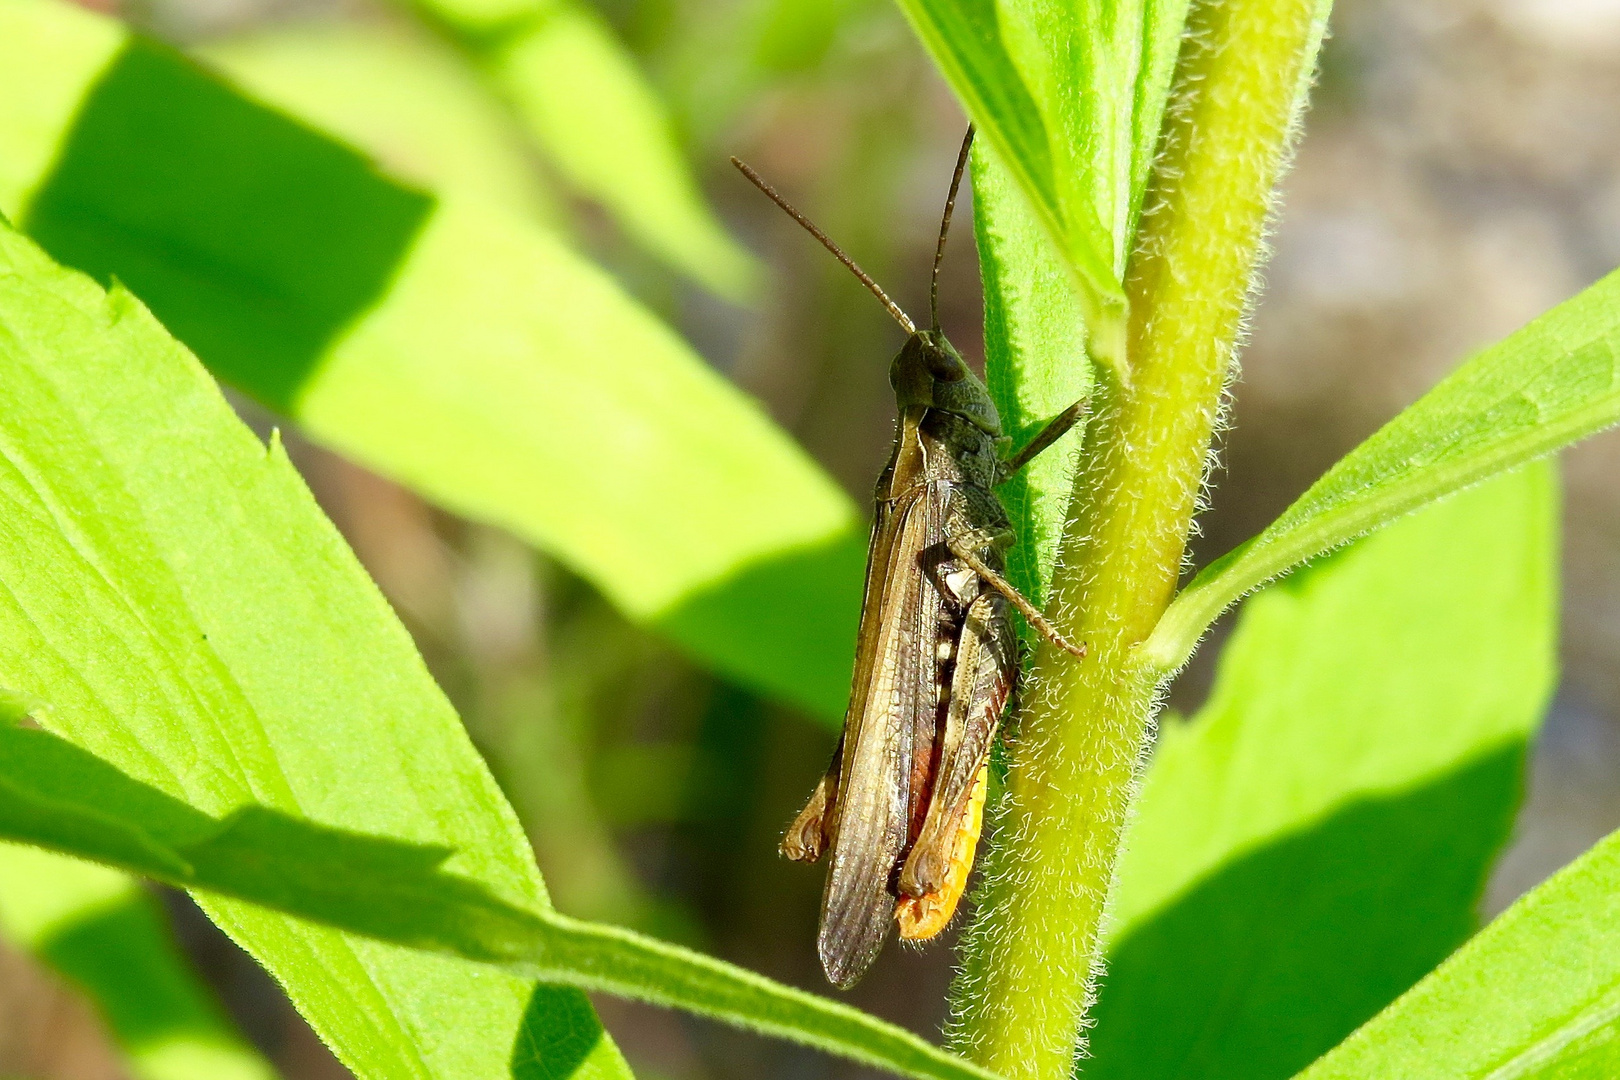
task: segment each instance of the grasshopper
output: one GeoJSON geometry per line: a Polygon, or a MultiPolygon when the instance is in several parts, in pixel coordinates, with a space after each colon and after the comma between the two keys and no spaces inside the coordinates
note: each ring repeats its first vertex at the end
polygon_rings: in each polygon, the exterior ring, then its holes
{"type": "Polygon", "coordinates": [[[1018,644],[1009,609],[1016,608],[1040,636],[1079,658],[1086,649],[1065,639],[1005,577],[1004,553],[1015,537],[995,489],[1069,430],[1086,411],[1084,399],[1057,415],[1024,448],[1013,454],[989,394],[939,328],[938,279],[951,217],[973,138],[971,126],[962,145],[941,221],[930,289],[931,328],[923,331],[827,236],[744,163],[731,159],[742,173],[817,239],[873,293],[909,336],[890,367],[898,414],[893,451],[877,482],[851,698],[834,759],[779,846],[788,859],[811,862],[830,854],[817,943],[828,981],[845,990],[855,984],[874,961],[894,921],[903,940],[931,939],[949,923],[968,880],[980,829],[991,748],[1018,671],[1018,644]]]}

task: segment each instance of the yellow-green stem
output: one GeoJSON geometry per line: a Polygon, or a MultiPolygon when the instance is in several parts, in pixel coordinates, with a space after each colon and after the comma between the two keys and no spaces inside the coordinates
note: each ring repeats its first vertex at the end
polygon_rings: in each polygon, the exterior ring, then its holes
{"type": "Polygon", "coordinates": [[[951,1036],[962,1052],[1008,1077],[1056,1080],[1070,1076],[1099,962],[1099,931],[1151,712],[1155,681],[1132,657],[1172,597],[1270,200],[1325,21],[1327,0],[1202,0],[1194,3],[1154,190],[1127,285],[1132,310],[1127,338],[1131,386],[1104,374],[1050,594],[1049,612],[1070,637],[1088,642],[1090,654],[1084,662],[1042,645],[1030,672],[979,915],[965,945],[951,1036]]]}

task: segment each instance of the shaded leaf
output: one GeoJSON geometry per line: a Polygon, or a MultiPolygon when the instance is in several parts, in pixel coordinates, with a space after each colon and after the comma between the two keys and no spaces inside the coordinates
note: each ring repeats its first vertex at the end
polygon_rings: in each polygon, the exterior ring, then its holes
{"type": "Polygon", "coordinates": [[[1620,1062],[1620,834],[1613,834],[1514,904],[1424,980],[1304,1072],[1300,1080],[1342,1080],[1394,1076],[1416,1080],[1607,1080],[1620,1062]]]}
{"type": "Polygon", "coordinates": [[[1250,599],[1223,654],[1211,699],[1193,720],[1165,723],[1120,864],[1109,972],[1098,1005],[1086,1077],[1286,1079],[1427,973],[1474,930],[1479,896],[1519,804],[1526,744],[1539,724],[1556,678],[1558,511],[1552,467],[1541,462],[1419,513],[1250,599]]]}

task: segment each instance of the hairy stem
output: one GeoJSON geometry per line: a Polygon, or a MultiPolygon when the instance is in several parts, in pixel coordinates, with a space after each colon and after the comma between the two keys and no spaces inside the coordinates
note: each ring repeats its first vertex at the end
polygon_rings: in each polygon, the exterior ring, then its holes
{"type": "Polygon", "coordinates": [[[1092,650],[1083,662],[1042,644],[1030,672],[993,854],[956,992],[951,1038],[971,1058],[1009,1077],[1054,1080],[1070,1076],[1099,966],[1099,932],[1155,694],[1155,681],[1132,657],[1169,602],[1178,575],[1270,202],[1325,22],[1327,0],[1201,0],[1193,5],[1156,179],[1128,280],[1130,387],[1104,373],[1050,593],[1049,612],[1062,631],[1092,650]]]}

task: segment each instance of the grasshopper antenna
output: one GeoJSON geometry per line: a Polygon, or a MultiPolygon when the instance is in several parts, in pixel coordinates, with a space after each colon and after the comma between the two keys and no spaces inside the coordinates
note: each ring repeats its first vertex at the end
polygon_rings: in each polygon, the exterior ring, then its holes
{"type": "Polygon", "coordinates": [[[844,252],[825,233],[781,196],[777,191],[746,163],[733,156],[730,161],[741,173],[791,217],[817,239],[877,297],[891,315],[909,335],[917,333],[915,325],[908,315],[885,293],[881,287],[844,252]]]}
{"type": "Polygon", "coordinates": [[[969,158],[969,154],[974,136],[974,127],[970,123],[961,146],[949,190],[942,217],[933,264],[930,287],[930,305],[931,329],[937,333],[940,329],[938,309],[938,282],[946,245],[947,237],[958,192],[969,158]]]}

